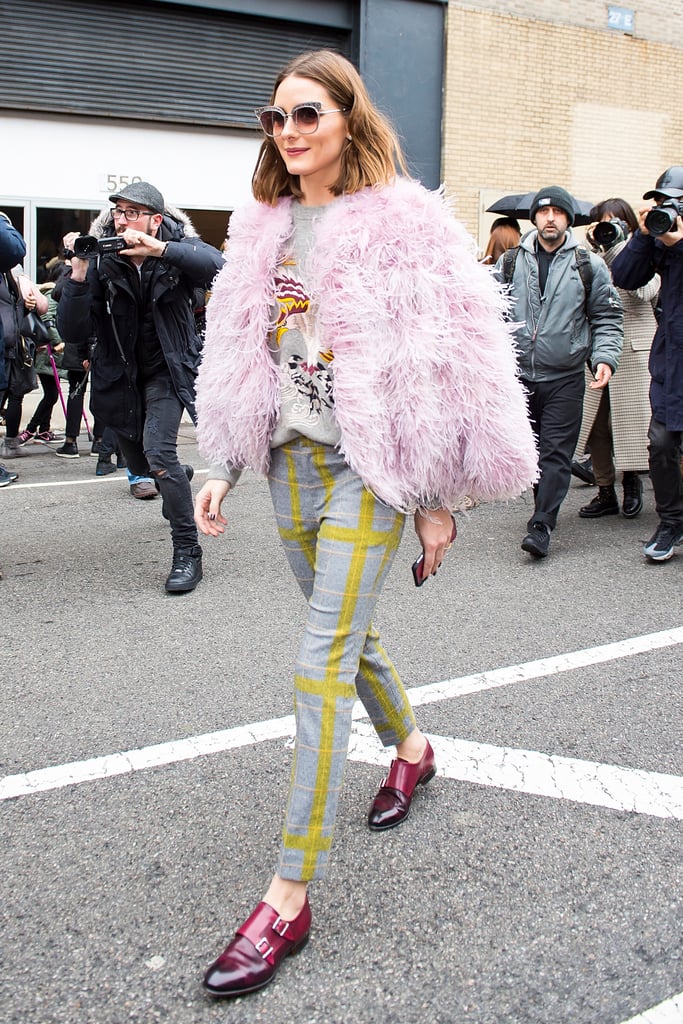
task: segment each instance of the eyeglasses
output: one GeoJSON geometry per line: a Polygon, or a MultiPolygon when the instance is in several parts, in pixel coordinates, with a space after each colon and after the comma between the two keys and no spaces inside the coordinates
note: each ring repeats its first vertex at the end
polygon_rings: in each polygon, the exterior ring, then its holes
{"type": "Polygon", "coordinates": [[[287,119],[291,119],[294,128],[301,134],[312,134],[318,129],[320,116],[329,113],[340,112],[345,114],[349,108],[339,108],[324,110],[318,101],[296,105],[288,114],[280,108],[275,106],[268,106],[256,109],[255,113],[262,129],[267,136],[273,138],[279,137],[283,132],[287,119]]]}
{"type": "Polygon", "coordinates": [[[123,209],[115,206],[110,212],[113,219],[125,218],[127,222],[136,222],[140,216],[155,216],[154,211],[149,211],[130,209],[123,209]]]}

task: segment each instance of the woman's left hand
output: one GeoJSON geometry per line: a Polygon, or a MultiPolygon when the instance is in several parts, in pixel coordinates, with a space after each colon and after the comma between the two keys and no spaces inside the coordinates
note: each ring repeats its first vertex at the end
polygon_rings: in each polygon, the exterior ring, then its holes
{"type": "Polygon", "coordinates": [[[449,509],[442,508],[435,510],[417,510],[414,516],[415,530],[421,544],[424,554],[422,577],[433,576],[441,565],[446,552],[451,546],[454,529],[454,521],[449,509]]]}

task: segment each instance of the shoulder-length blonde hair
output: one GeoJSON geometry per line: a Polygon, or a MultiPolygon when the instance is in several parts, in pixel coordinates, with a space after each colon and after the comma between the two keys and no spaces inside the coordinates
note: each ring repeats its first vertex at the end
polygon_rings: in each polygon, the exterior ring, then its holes
{"type": "MultiPolygon", "coordinates": [[[[348,59],[333,51],[319,50],[305,53],[293,59],[280,73],[275,83],[270,100],[272,104],[279,87],[286,78],[294,76],[312,80],[323,86],[331,97],[334,106],[346,109],[348,139],[342,152],[340,172],[337,181],[330,186],[332,194],[354,193],[367,186],[389,184],[395,177],[397,168],[407,175],[407,169],[397,135],[386,118],[376,109],[358,72],[348,59]]],[[[256,199],[273,205],[281,196],[302,197],[298,175],[289,174],[274,139],[267,137],[262,144],[252,180],[252,190],[256,199]]]]}

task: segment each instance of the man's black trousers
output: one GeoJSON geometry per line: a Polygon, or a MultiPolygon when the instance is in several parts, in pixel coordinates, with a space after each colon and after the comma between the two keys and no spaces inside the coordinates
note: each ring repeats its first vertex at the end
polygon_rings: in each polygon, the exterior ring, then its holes
{"type": "Polygon", "coordinates": [[[556,380],[541,382],[522,381],[528,391],[528,406],[531,423],[539,448],[540,479],[535,487],[535,508],[527,528],[534,522],[546,524],[552,531],[555,527],[560,506],[568,491],[571,479],[571,466],[581,427],[585,386],[585,377],[583,367],[580,371],[556,380]]]}

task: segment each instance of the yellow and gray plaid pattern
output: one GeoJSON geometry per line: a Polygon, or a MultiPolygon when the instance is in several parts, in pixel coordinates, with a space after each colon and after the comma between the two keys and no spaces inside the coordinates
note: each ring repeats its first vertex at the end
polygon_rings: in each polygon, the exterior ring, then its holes
{"type": "Polygon", "coordinates": [[[405,516],[377,501],[334,448],[299,437],[273,451],[269,482],[280,536],[290,565],[308,601],[308,617],[295,668],[296,741],[293,768],[277,873],[284,878],[306,881],[323,877],[327,866],[351,729],[351,712],[357,696],[362,702],[384,746],[400,743],[415,727],[415,719],[400,678],[382,646],[370,619],[401,538],[405,516]]]}

